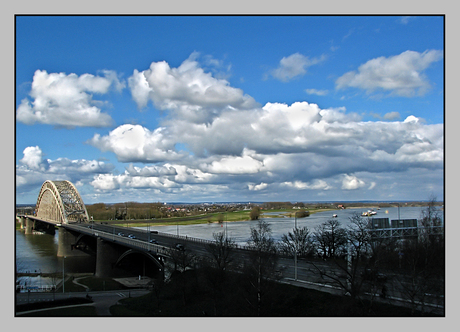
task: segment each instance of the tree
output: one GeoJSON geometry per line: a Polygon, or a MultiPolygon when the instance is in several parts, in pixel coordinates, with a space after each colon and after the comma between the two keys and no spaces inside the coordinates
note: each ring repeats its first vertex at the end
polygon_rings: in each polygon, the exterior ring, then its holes
{"type": "Polygon", "coordinates": [[[251,211],[250,214],[250,219],[253,220],[258,220],[260,216],[260,207],[256,206],[254,206],[251,211]]]}
{"type": "MultiPolygon", "coordinates": [[[[334,220],[330,220],[318,227],[315,236],[317,241],[321,247],[320,252],[326,253],[326,257],[332,258],[333,265],[324,265],[321,267],[317,264],[311,262],[321,277],[331,284],[342,289],[354,299],[359,299],[363,291],[364,283],[376,287],[377,278],[370,278],[366,273],[369,269],[369,260],[372,253],[371,246],[372,238],[369,232],[368,221],[357,214],[353,214],[350,218],[350,223],[346,229],[340,227],[340,223],[334,220]]],[[[376,276],[373,270],[371,274],[376,276]]],[[[372,289],[374,294],[376,289],[372,289]]],[[[383,287],[379,284],[380,289],[383,287]]]]}
{"type": "Polygon", "coordinates": [[[329,257],[334,257],[343,256],[346,252],[346,245],[347,241],[345,229],[340,226],[340,222],[333,219],[331,219],[316,227],[313,237],[319,251],[318,254],[324,258],[329,257]]]}
{"type": "Polygon", "coordinates": [[[277,253],[276,244],[271,235],[272,232],[270,224],[264,220],[258,220],[256,225],[251,227],[251,234],[248,245],[251,250],[249,255],[250,263],[247,267],[247,275],[249,280],[250,288],[255,290],[256,297],[255,301],[248,300],[252,307],[256,309],[257,315],[260,316],[263,302],[263,297],[267,289],[266,281],[274,276],[275,274],[277,262],[277,253]]]}
{"type": "Polygon", "coordinates": [[[207,250],[211,255],[213,259],[214,265],[217,269],[224,271],[226,270],[228,266],[232,261],[232,256],[233,252],[236,247],[236,243],[233,239],[226,236],[224,232],[219,232],[217,233],[213,233],[214,242],[207,245],[207,250]]]}
{"type": "Polygon", "coordinates": [[[224,215],[223,213],[219,213],[218,216],[218,223],[221,224],[223,223],[224,219],[224,215]]]}
{"type": "Polygon", "coordinates": [[[225,297],[224,286],[228,275],[227,270],[230,263],[232,263],[233,257],[233,252],[236,247],[235,241],[232,239],[227,237],[225,232],[213,233],[214,242],[207,245],[207,250],[210,254],[212,258],[211,266],[205,266],[204,270],[204,275],[212,295],[214,304],[214,312],[215,316],[218,316],[223,307],[222,303],[225,297]]]}
{"type": "Polygon", "coordinates": [[[283,234],[281,238],[281,242],[279,244],[280,252],[292,256],[297,252],[297,257],[306,257],[311,255],[314,253],[315,249],[312,238],[309,231],[307,227],[297,228],[287,234],[283,234]]]}
{"type": "Polygon", "coordinates": [[[421,212],[421,224],[419,228],[419,234],[418,238],[404,239],[400,248],[401,256],[401,263],[397,279],[402,295],[406,297],[412,304],[412,309],[421,308],[422,312],[426,309],[427,294],[430,294],[430,302],[436,301],[439,305],[444,306],[445,281],[445,246],[444,233],[440,213],[436,206],[436,198],[431,195],[427,207],[421,212]]]}
{"type": "Polygon", "coordinates": [[[184,274],[188,268],[192,268],[197,260],[196,256],[189,251],[185,247],[184,250],[179,250],[171,248],[169,251],[169,256],[174,264],[173,269],[171,276],[175,276],[177,278],[182,280],[181,285],[184,304],[187,302],[187,278],[184,274]]]}

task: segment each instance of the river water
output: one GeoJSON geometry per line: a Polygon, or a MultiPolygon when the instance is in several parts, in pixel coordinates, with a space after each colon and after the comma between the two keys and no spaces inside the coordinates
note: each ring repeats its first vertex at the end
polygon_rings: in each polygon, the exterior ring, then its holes
{"type": "MultiPolygon", "coordinates": [[[[51,273],[63,271],[77,273],[94,272],[95,260],[91,258],[74,257],[65,259],[57,256],[59,234],[52,235],[44,234],[34,234],[26,235],[20,231],[16,231],[16,264],[17,272],[34,272],[51,273]]],[[[160,232],[210,240],[213,240],[213,233],[225,231],[237,244],[246,245],[249,239],[251,226],[255,225],[254,221],[225,222],[223,224],[209,223],[181,226],[174,225],[168,226],[151,226],[149,230],[156,230],[160,232]]],[[[337,219],[343,227],[349,225],[349,219],[353,214],[367,212],[367,209],[349,209],[320,212],[312,214],[308,217],[296,219],[292,217],[268,218],[272,213],[265,213],[267,221],[271,224],[272,235],[275,240],[280,240],[283,235],[293,230],[296,220],[298,228],[306,227],[312,232],[314,228],[332,218],[333,214],[337,214],[337,219]]],[[[393,207],[376,210],[375,218],[404,219],[420,219],[423,207],[393,207]]],[[[61,280],[41,277],[22,277],[17,280],[19,284],[37,286],[50,285],[61,280]]],[[[439,216],[444,216],[441,210],[439,216]]]]}
{"type": "MultiPolygon", "coordinates": [[[[209,240],[213,240],[213,233],[224,231],[238,244],[245,245],[249,239],[250,235],[250,227],[256,224],[254,221],[225,222],[224,220],[223,224],[210,223],[183,226],[179,225],[163,226],[151,226],[149,230],[156,230],[160,232],[204,239],[209,240]]],[[[276,213],[265,212],[266,220],[270,223],[272,231],[272,235],[275,240],[280,240],[283,235],[293,230],[296,220],[298,228],[307,227],[311,232],[316,227],[328,220],[333,218],[333,214],[337,215],[336,219],[344,226],[349,225],[349,219],[352,215],[357,213],[360,215],[369,209],[365,208],[348,209],[320,212],[312,214],[308,217],[295,219],[294,217],[270,218],[267,216],[280,215],[276,213]]],[[[423,207],[394,207],[390,208],[384,208],[374,211],[378,213],[373,218],[389,218],[389,220],[402,219],[420,219],[423,207]]]]}

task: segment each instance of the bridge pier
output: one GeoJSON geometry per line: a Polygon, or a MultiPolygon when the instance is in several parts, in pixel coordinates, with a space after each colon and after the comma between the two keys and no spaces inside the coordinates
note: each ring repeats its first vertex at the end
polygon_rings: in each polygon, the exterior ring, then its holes
{"type": "Polygon", "coordinates": [[[25,234],[33,234],[34,224],[34,220],[31,219],[26,217],[21,217],[21,227],[25,230],[25,234]]]}
{"type": "Polygon", "coordinates": [[[98,237],[97,240],[96,268],[95,277],[112,277],[114,273],[114,266],[121,254],[120,249],[116,245],[102,239],[98,237]]]}
{"type": "Polygon", "coordinates": [[[76,240],[76,236],[62,227],[59,227],[58,232],[59,235],[58,240],[58,249],[57,256],[60,257],[65,257],[63,256],[72,257],[76,257],[87,256],[89,255],[79,250],[75,250],[72,246],[75,244],[76,240]]]}

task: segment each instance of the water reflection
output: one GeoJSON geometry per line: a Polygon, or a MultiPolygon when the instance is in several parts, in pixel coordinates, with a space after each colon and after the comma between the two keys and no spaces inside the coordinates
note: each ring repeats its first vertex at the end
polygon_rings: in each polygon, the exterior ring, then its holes
{"type": "MultiPolygon", "coordinates": [[[[24,232],[16,231],[16,272],[21,273],[62,273],[64,268],[65,273],[77,273],[94,272],[95,266],[95,258],[90,256],[82,257],[66,257],[64,262],[64,257],[57,257],[58,247],[58,232],[54,235],[44,234],[24,234],[24,232]]],[[[39,276],[36,277],[28,276],[17,278],[17,284],[21,285],[36,286],[42,286],[55,284],[60,281],[60,278],[51,278],[39,276]]]]}

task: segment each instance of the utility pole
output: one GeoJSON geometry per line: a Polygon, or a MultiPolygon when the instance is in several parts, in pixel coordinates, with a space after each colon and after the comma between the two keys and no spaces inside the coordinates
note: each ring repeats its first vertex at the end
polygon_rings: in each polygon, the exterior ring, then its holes
{"type": "Polygon", "coordinates": [[[63,285],[62,283],[63,287],[63,293],[65,293],[65,260],[66,256],[64,256],[63,259],[63,285]]]}
{"type": "Polygon", "coordinates": [[[295,212],[295,223],[294,240],[294,254],[295,272],[295,281],[297,281],[297,244],[296,240],[297,230],[297,212],[295,212]]]}

